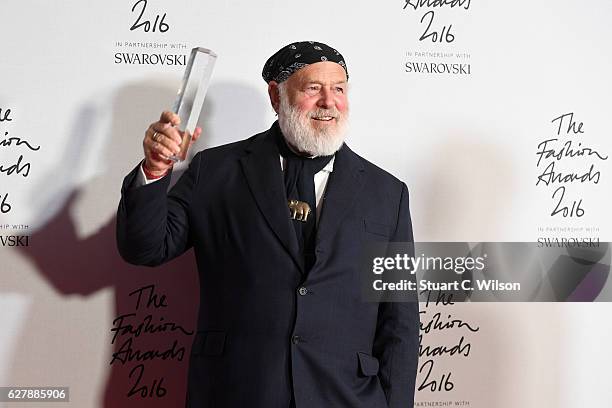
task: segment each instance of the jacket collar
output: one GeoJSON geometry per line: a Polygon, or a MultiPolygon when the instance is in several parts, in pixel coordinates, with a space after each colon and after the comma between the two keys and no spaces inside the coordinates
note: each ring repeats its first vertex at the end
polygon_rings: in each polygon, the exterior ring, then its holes
{"type": "MultiPolygon", "coordinates": [[[[303,258],[299,252],[299,245],[289,215],[282,171],[279,159],[280,155],[275,139],[280,129],[276,121],[270,129],[254,137],[250,144],[246,148],[247,154],[240,159],[245,176],[251,192],[259,208],[267,222],[283,246],[290,254],[302,273],[304,273],[303,258]]],[[[333,166],[333,171],[330,175],[323,198],[323,205],[318,225],[317,240],[317,249],[324,245],[328,239],[334,235],[340,223],[352,205],[363,184],[363,174],[364,170],[362,159],[345,144],[336,154],[333,166]]]]}

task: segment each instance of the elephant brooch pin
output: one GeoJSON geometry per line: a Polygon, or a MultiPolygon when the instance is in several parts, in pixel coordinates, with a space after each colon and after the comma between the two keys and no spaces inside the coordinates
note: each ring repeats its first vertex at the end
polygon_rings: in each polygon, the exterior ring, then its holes
{"type": "Polygon", "coordinates": [[[307,222],[307,219],[311,211],[310,207],[308,203],[292,199],[288,201],[288,206],[290,210],[291,218],[297,220],[304,222],[307,222]]]}

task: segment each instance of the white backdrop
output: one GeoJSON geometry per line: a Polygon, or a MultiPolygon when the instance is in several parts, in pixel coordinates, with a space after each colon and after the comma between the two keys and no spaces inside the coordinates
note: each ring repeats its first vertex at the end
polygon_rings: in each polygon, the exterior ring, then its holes
{"type": "MultiPolygon", "coordinates": [[[[114,219],[122,178],[141,158],[142,133],[172,102],[184,69],[180,64],[193,46],[212,48],[219,56],[200,122],[205,134],[192,151],[245,138],[268,127],[274,119],[261,75],[262,64],[275,51],[291,41],[314,40],[330,44],[345,55],[350,75],[351,130],[348,142],[355,151],[408,183],[415,236],[417,241],[533,241],[547,237],[592,237],[612,241],[610,162],[593,156],[564,158],[556,163],[557,171],[584,173],[593,165],[599,182],[536,184],[550,158],[537,166],[538,143],[553,138],[598,150],[605,157],[612,151],[608,121],[610,117],[612,4],[603,0],[580,2],[546,0],[534,3],[469,0],[436,7],[434,1],[398,0],[381,2],[315,1],[301,3],[276,0],[212,2],[145,0],[90,2],[69,0],[62,2],[4,0],[0,6],[0,202],[0,236],[28,236],[28,246],[9,246],[4,239],[0,254],[0,386],[69,386],[73,407],[180,406],[183,402],[186,360],[149,363],[140,385],[164,378],[165,397],[126,396],[136,377],[129,375],[135,364],[110,363],[118,343],[112,344],[114,318],[134,309],[132,291],[152,283],[169,298],[168,316],[193,330],[197,302],[197,280],[190,254],[156,271],[124,265],[117,256],[114,241],[114,219]],[[560,135],[555,118],[570,112],[583,133],[566,132],[569,118],[565,116],[560,135]],[[578,214],[550,216],[553,209],[580,202],[578,214]],[[148,62],[173,61],[173,65],[133,63],[147,54],[148,62]],[[565,197],[559,207],[555,188],[566,185],[565,197]],[[455,73],[417,72],[448,69],[455,73]]],[[[416,393],[416,402],[465,402],[473,407],[600,407],[612,399],[612,391],[607,382],[612,334],[609,303],[563,304],[474,304],[441,309],[480,328],[475,334],[452,330],[424,335],[424,343],[453,346],[463,334],[472,347],[468,357],[449,356],[437,358],[431,376],[419,373],[418,386],[451,372],[452,390],[431,392],[428,387],[416,393]]],[[[189,349],[192,337],[171,333],[170,339],[189,349]]],[[[159,337],[140,341],[163,344],[169,338],[159,337]]]]}

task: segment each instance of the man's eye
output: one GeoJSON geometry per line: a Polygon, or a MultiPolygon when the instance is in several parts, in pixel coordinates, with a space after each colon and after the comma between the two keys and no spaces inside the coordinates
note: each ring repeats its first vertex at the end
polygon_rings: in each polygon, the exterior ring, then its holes
{"type": "Polygon", "coordinates": [[[311,85],[313,86],[307,86],[305,89],[305,93],[310,96],[313,96],[317,95],[320,91],[320,87],[316,85],[311,85]]]}
{"type": "Polygon", "coordinates": [[[336,92],[340,93],[344,93],[344,88],[340,87],[337,87],[335,88],[336,92]]]}

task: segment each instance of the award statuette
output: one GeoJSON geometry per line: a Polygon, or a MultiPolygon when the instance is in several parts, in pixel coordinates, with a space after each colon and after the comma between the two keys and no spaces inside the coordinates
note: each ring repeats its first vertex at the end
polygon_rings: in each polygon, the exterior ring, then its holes
{"type": "Polygon", "coordinates": [[[180,117],[180,121],[179,129],[184,132],[179,154],[168,157],[175,162],[185,160],[191,137],[194,133],[203,104],[217,56],[213,51],[205,48],[198,47],[192,49],[190,57],[186,67],[182,82],[177,95],[173,110],[180,117]]]}

